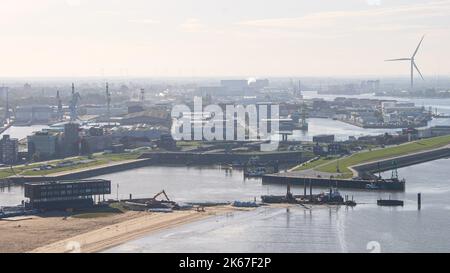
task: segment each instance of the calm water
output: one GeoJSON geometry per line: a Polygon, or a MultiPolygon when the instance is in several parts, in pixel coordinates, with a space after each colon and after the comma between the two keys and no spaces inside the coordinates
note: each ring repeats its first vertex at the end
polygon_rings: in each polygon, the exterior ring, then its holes
{"type": "MultiPolygon", "coordinates": [[[[294,131],[294,134],[289,138],[294,140],[311,141],[314,135],[323,134],[334,134],[337,141],[348,140],[349,135],[357,137],[365,135],[375,135],[384,134],[385,132],[394,133],[402,130],[400,129],[366,129],[334,120],[328,119],[312,118],[308,120],[309,126],[309,130],[305,132],[301,131],[294,131]]],[[[377,97],[372,94],[365,94],[363,95],[356,95],[352,96],[348,95],[344,97],[355,98],[388,99],[403,101],[413,102],[418,106],[425,106],[427,110],[430,105],[433,109],[437,108],[439,113],[443,113],[450,114],[450,99],[415,99],[386,97],[377,97]]],[[[334,100],[339,95],[320,95],[313,91],[306,91],[302,93],[306,99],[318,98],[322,98],[326,100],[334,100]]],[[[428,123],[428,127],[439,125],[450,125],[450,119],[434,119],[428,123]]]]}
{"type": "MultiPolygon", "coordinates": [[[[308,210],[301,207],[285,208],[260,208],[251,212],[241,212],[208,219],[150,235],[124,244],[109,250],[108,252],[243,252],[251,251],[256,252],[367,252],[368,243],[373,241],[380,246],[381,251],[390,252],[416,252],[427,251],[450,252],[450,234],[448,230],[450,223],[450,181],[446,168],[450,162],[448,158],[401,169],[398,174],[407,179],[407,188],[405,193],[342,191],[342,194],[354,195],[356,201],[360,203],[354,208],[318,206],[308,210]],[[375,201],[380,198],[388,197],[405,200],[405,206],[396,208],[378,207],[375,201]],[[417,210],[416,197],[418,192],[422,193],[423,202],[421,211],[417,210]]],[[[159,190],[164,187],[175,200],[250,200],[252,196],[266,193],[281,194],[285,193],[285,187],[273,185],[261,185],[260,180],[243,181],[240,173],[234,172],[232,177],[226,175],[220,170],[201,170],[182,168],[168,168],[164,180],[160,175],[161,168],[144,168],[133,176],[144,175],[149,179],[141,188],[142,194],[149,189],[159,190]]],[[[134,188],[139,182],[132,178],[124,178],[127,173],[132,176],[132,172],[125,172],[119,177],[113,177],[117,181],[124,179],[134,188]]],[[[303,191],[302,187],[294,187],[293,191],[299,194],[303,191]]],[[[391,176],[389,171],[382,176],[391,176]]],[[[102,176],[107,179],[112,176],[102,176]]]]}
{"type": "Polygon", "coordinates": [[[0,134],[0,136],[4,134],[8,134],[12,138],[18,138],[19,140],[25,138],[30,135],[34,132],[39,131],[43,129],[49,128],[48,126],[44,125],[33,125],[31,126],[12,126],[6,130],[3,134],[0,134]]]}
{"type": "Polygon", "coordinates": [[[438,112],[445,113],[450,113],[450,98],[443,99],[439,98],[440,99],[420,98],[401,98],[385,96],[376,96],[373,94],[351,95],[326,95],[318,94],[314,91],[304,91],[303,94],[305,99],[320,98],[327,100],[333,100],[337,97],[358,98],[381,99],[402,101],[405,102],[414,102],[418,106],[423,106],[427,109],[431,106],[434,112],[437,107],[438,112]]]}
{"type": "MultiPolygon", "coordinates": [[[[150,235],[109,250],[111,252],[213,252],[217,251],[234,252],[256,251],[261,252],[367,252],[366,246],[371,240],[379,243],[382,251],[390,252],[403,251],[413,252],[424,251],[450,252],[450,234],[448,230],[450,223],[450,181],[448,174],[449,158],[400,169],[398,174],[407,180],[406,192],[400,193],[352,191],[341,191],[342,194],[352,195],[359,204],[354,208],[318,206],[308,210],[300,207],[286,208],[259,208],[252,212],[233,213],[229,215],[212,218],[150,235]],[[389,208],[376,206],[376,199],[388,197],[405,200],[404,208],[389,208]],[[416,196],[418,192],[422,193],[423,202],[421,211],[417,211],[416,196]]],[[[111,179],[113,184],[111,198],[116,198],[118,185],[120,198],[128,198],[130,193],[135,197],[150,197],[164,188],[172,200],[181,201],[216,201],[251,200],[263,194],[285,194],[285,187],[276,185],[263,185],[259,179],[244,180],[242,172],[235,170],[231,175],[218,168],[154,167],[146,167],[133,170],[101,176],[99,178],[111,179]]],[[[1,204],[18,204],[23,198],[23,191],[21,187],[4,188],[0,193],[1,204]]],[[[303,187],[293,187],[294,193],[302,194],[303,187]]],[[[382,176],[391,176],[389,171],[382,176]]],[[[318,192],[325,189],[314,189],[318,192]]]]}

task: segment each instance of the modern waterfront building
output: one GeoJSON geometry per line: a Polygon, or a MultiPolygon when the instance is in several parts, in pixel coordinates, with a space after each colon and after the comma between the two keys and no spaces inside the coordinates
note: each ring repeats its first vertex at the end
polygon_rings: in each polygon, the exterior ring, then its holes
{"type": "Polygon", "coordinates": [[[111,193],[111,181],[100,179],[93,179],[89,180],[78,180],[54,181],[31,183],[25,183],[25,197],[30,199],[26,204],[26,207],[31,209],[54,210],[76,209],[90,207],[94,205],[94,201],[97,196],[100,200],[100,197],[111,193]]]}

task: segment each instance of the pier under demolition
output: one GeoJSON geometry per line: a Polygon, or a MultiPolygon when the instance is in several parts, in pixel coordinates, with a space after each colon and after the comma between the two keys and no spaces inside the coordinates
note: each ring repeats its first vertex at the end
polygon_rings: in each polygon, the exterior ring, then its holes
{"type": "Polygon", "coordinates": [[[336,188],[330,188],[328,193],[323,192],[319,194],[313,194],[312,189],[312,185],[309,186],[309,194],[307,194],[307,188],[305,183],[304,191],[304,195],[295,195],[291,193],[290,186],[288,183],[286,195],[265,195],[261,196],[261,200],[265,203],[281,203],[298,204],[302,205],[306,204],[315,205],[320,205],[324,204],[331,205],[337,205],[356,206],[356,203],[353,199],[353,195],[351,199],[347,196],[343,197],[336,188]]]}

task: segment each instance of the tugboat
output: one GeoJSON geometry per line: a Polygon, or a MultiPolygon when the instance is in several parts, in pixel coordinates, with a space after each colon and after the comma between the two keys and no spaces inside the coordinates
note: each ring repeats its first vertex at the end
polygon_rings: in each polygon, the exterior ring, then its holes
{"type": "Polygon", "coordinates": [[[336,203],[340,204],[344,203],[344,199],[336,188],[330,188],[330,192],[318,197],[318,201],[321,202],[329,204],[336,203]]]}

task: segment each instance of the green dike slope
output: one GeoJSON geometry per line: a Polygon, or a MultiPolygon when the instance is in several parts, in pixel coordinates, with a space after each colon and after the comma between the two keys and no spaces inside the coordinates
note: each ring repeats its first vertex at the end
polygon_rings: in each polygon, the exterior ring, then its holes
{"type": "Polygon", "coordinates": [[[0,179],[6,178],[8,177],[17,175],[22,176],[37,176],[55,174],[62,172],[69,171],[74,171],[92,167],[98,167],[112,163],[120,162],[130,160],[138,159],[141,154],[140,152],[126,152],[128,153],[114,154],[105,154],[99,153],[94,155],[90,158],[86,156],[80,156],[63,159],[55,160],[44,162],[39,162],[27,165],[21,165],[13,166],[13,170],[11,167],[5,167],[0,169],[0,179]],[[65,167],[57,167],[47,170],[33,170],[37,168],[42,165],[55,165],[60,162],[69,161],[76,162],[80,162],[83,160],[88,160],[88,161],[65,167]]]}
{"type": "MultiPolygon", "coordinates": [[[[435,137],[416,141],[409,143],[391,147],[369,151],[357,153],[345,158],[339,159],[339,166],[341,171],[344,177],[351,177],[352,172],[348,167],[359,164],[377,160],[394,157],[423,151],[439,148],[450,144],[450,135],[445,136],[435,137]]],[[[320,166],[315,170],[319,171],[331,173],[335,173],[337,164],[335,160],[329,163],[320,166]]]]}

